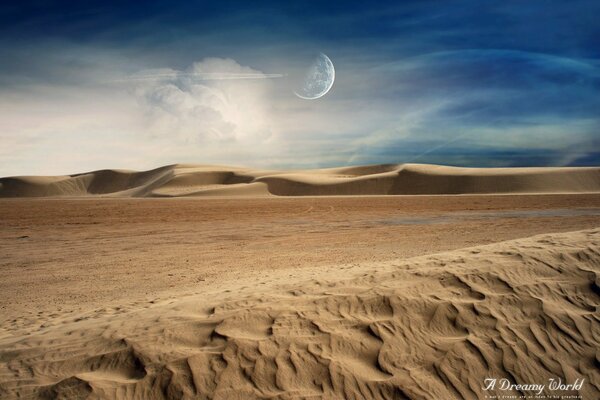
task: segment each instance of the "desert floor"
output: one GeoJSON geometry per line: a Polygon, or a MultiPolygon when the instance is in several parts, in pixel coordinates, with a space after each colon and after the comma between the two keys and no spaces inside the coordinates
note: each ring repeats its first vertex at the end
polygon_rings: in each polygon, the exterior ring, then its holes
{"type": "Polygon", "coordinates": [[[110,306],[125,306],[130,303],[197,292],[229,280],[252,278],[247,283],[259,285],[274,270],[326,266],[406,258],[530,236],[542,233],[573,231],[600,226],[600,195],[566,195],[320,197],[239,199],[180,199],[0,200],[0,246],[2,250],[0,292],[3,329],[10,329],[42,323],[56,312],[71,312],[110,306]]]}
{"type": "MultiPolygon", "coordinates": [[[[70,199],[0,200],[0,340],[4,367],[0,369],[0,382],[10,382],[4,388],[8,397],[20,393],[18,379],[29,379],[56,394],[55,380],[77,376],[77,383],[69,382],[66,389],[89,391],[100,397],[160,397],[157,393],[136,382],[151,374],[150,369],[125,371],[127,365],[140,363],[127,358],[112,364],[122,364],[113,375],[90,377],[103,361],[95,361],[63,372],[49,371],[25,373],[19,369],[28,365],[20,353],[10,353],[15,349],[36,347],[26,338],[48,335],[52,338],[35,342],[39,346],[60,343],[65,324],[91,319],[104,320],[103,330],[117,316],[124,316],[154,307],[213,293],[216,300],[226,292],[227,303],[251,295],[257,301],[260,292],[279,285],[295,285],[302,293],[302,282],[332,281],[349,278],[353,268],[380,263],[397,263],[410,258],[550,233],[576,231],[600,227],[600,194],[560,195],[391,196],[201,199],[70,199]],[[133,384],[131,391],[116,388],[133,384]]],[[[354,393],[372,393],[372,398],[427,398],[418,393],[445,393],[449,396],[471,398],[451,379],[442,384],[455,388],[446,393],[434,386],[416,389],[404,381],[367,388],[359,386],[391,379],[390,366],[385,373],[380,366],[356,378],[354,393]],[[407,387],[402,393],[392,390],[403,385],[407,387]]],[[[234,394],[229,387],[224,398],[285,397],[285,384],[274,385],[270,395],[255,382],[256,387],[234,394]]],[[[359,350],[346,352],[359,360],[336,358],[337,362],[351,366],[374,357],[370,349],[362,356],[359,350]]],[[[588,344],[599,342],[597,321],[591,328],[579,327],[588,344]]],[[[235,337],[242,324],[232,324],[233,334],[225,327],[217,330],[222,337],[235,337]]],[[[335,381],[332,377],[332,389],[319,392],[323,398],[334,398],[335,381]]],[[[101,329],[85,325],[88,339],[101,329]]],[[[246,322],[252,326],[263,326],[253,316],[246,322]]],[[[55,353],[63,358],[72,353],[64,349],[55,353]]],[[[207,390],[216,391],[218,378],[213,381],[207,390]]],[[[364,342],[367,347],[376,342],[372,337],[364,342]]],[[[242,340],[259,340],[240,333],[242,340]]],[[[163,397],[178,398],[162,389],[163,397]]],[[[459,338],[464,332],[459,332],[445,336],[459,338]]],[[[467,297],[477,299],[479,295],[469,292],[467,297]]],[[[461,290],[465,282],[454,285],[461,290]]],[[[448,300],[448,304],[456,306],[455,300],[448,300]]],[[[297,395],[313,396],[307,391],[297,395]]],[[[593,387],[585,393],[597,393],[593,387]]],[[[446,314],[456,314],[457,307],[446,314]]],[[[547,369],[561,371],[553,365],[547,369]]]]}

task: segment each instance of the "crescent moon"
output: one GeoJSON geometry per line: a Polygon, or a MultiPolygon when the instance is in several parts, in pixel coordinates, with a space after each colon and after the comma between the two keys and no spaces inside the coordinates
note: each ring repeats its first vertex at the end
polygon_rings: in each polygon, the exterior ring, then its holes
{"type": "Polygon", "coordinates": [[[300,98],[306,100],[312,100],[320,98],[329,92],[333,85],[335,78],[335,69],[331,60],[327,55],[320,53],[308,70],[304,79],[302,86],[298,91],[294,91],[294,94],[300,98]]]}

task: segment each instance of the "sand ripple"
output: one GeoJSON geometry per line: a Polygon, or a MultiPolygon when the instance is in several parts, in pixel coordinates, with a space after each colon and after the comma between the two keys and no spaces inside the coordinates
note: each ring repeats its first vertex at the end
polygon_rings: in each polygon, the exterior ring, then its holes
{"type": "MultiPolygon", "coordinates": [[[[3,398],[31,397],[36,398],[227,399],[483,399],[482,385],[486,377],[505,378],[514,383],[538,383],[555,377],[571,383],[582,377],[586,380],[579,394],[585,399],[600,399],[600,329],[598,307],[600,300],[600,229],[561,234],[551,234],[394,262],[368,264],[334,273],[294,279],[281,275],[272,289],[192,297],[94,320],[70,321],[52,329],[23,337],[0,338],[0,393],[3,398]]],[[[498,392],[494,394],[522,394],[517,392],[498,392]]]]}

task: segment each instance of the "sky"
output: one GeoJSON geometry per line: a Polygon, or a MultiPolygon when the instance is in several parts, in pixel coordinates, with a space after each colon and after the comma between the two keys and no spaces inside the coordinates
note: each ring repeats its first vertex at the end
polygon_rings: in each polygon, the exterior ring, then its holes
{"type": "Polygon", "coordinates": [[[600,166],[600,3],[596,0],[552,1],[493,0],[401,1],[150,1],[37,1],[4,2],[0,7],[0,176],[66,174],[109,168],[142,170],[175,163],[215,164],[271,168],[307,168],[380,163],[428,163],[476,167],[545,166],[600,166]],[[317,100],[303,100],[294,95],[308,67],[320,53],[326,54],[335,65],[336,79],[331,91],[317,100]]]}

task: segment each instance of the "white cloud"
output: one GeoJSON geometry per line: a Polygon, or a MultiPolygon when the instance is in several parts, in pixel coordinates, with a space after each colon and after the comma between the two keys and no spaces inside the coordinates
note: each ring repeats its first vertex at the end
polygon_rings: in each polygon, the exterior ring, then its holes
{"type": "Polygon", "coordinates": [[[135,87],[134,92],[148,119],[149,129],[153,136],[168,136],[173,140],[178,140],[190,143],[225,142],[251,142],[256,144],[269,138],[272,130],[267,113],[269,91],[271,87],[266,75],[259,71],[239,64],[232,59],[208,58],[192,65],[187,71],[164,70],[145,70],[135,75],[145,77],[141,80],[134,80],[135,87]]]}

